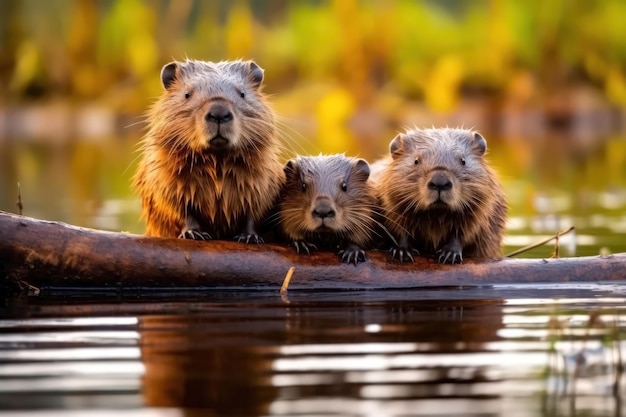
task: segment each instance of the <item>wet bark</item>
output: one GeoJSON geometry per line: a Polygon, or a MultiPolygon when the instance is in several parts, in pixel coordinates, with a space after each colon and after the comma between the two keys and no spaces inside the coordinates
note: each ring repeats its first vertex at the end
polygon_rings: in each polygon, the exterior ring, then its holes
{"type": "Polygon", "coordinates": [[[310,255],[298,255],[289,247],[271,244],[256,245],[225,241],[200,241],[154,238],[128,234],[100,231],[0,212],[0,285],[38,291],[67,289],[121,291],[128,289],[143,291],[189,289],[201,291],[274,289],[278,291],[289,268],[296,267],[288,291],[310,290],[392,289],[449,286],[474,286],[509,283],[617,281],[626,279],[626,253],[603,257],[588,257],[549,259],[471,259],[460,265],[440,265],[431,259],[416,256],[415,263],[400,264],[389,259],[386,252],[370,251],[366,262],[355,266],[340,263],[335,253],[317,252],[310,255]]]}

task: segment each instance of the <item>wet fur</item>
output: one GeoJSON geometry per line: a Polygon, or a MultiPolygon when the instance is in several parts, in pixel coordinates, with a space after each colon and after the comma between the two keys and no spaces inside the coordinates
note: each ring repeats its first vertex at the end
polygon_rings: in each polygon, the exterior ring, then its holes
{"type": "Polygon", "coordinates": [[[298,251],[303,250],[308,251],[318,245],[328,249],[339,248],[343,250],[341,254],[344,262],[357,262],[366,259],[363,250],[371,241],[375,225],[374,214],[376,210],[376,202],[374,191],[369,182],[369,166],[366,161],[341,155],[296,157],[285,165],[286,181],[281,197],[279,217],[282,231],[293,242],[298,251]],[[312,214],[318,201],[332,205],[336,213],[335,217],[321,219],[312,214]],[[323,221],[326,227],[319,228],[323,221]],[[346,190],[341,189],[345,182],[346,190]]]}
{"type": "Polygon", "coordinates": [[[171,62],[162,69],[162,79],[165,90],[148,113],[148,131],[143,140],[141,148],[142,155],[133,183],[142,200],[142,217],[146,222],[146,234],[150,236],[175,237],[195,229],[214,238],[232,238],[239,233],[254,235],[254,224],[259,222],[275,202],[284,178],[282,166],[278,158],[280,147],[276,138],[274,114],[259,89],[264,73],[253,61],[231,61],[215,63],[200,61],[171,62]],[[220,102],[232,109],[233,119],[229,126],[222,125],[219,132],[214,124],[207,123],[206,114],[211,105],[220,102]],[[213,146],[210,140],[219,134],[228,140],[227,146],[213,146]]]}
{"type": "Polygon", "coordinates": [[[437,254],[440,262],[459,263],[463,257],[493,258],[501,256],[501,251],[507,208],[504,192],[495,172],[485,160],[486,142],[478,133],[469,130],[444,128],[440,129],[410,130],[394,138],[390,144],[390,155],[380,163],[374,176],[377,192],[382,204],[387,226],[394,236],[398,237],[400,258],[410,258],[413,248],[423,254],[437,254]],[[428,188],[428,183],[438,171],[451,180],[450,192],[441,192],[444,202],[435,203],[439,192],[428,188]]]}

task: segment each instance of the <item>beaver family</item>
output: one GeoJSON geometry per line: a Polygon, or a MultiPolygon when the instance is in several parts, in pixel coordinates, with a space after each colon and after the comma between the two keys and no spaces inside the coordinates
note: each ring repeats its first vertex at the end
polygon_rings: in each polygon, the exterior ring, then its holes
{"type": "Polygon", "coordinates": [[[338,248],[342,262],[356,264],[366,260],[364,249],[374,234],[376,203],[373,189],[368,180],[370,173],[369,165],[364,159],[352,158],[341,155],[322,155],[318,156],[300,156],[287,162],[285,168],[286,180],[280,201],[279,218],[282,231],[293,243],[298,253],[307,252],[320,246],[330,249],[338,248]]]}
{"type": "Polygon", "coordinates": [[[440,263],[460,263],[464,257],[499,257],[504,233],[507,208],[503,189],[494,171],[484,157],[488,145],[483,136],[473,130],[445,128],[441,129],[413,129],[397,135],[390,143],[390,154],[373,174],[374,179],[385,217],[385,224],[398,241],[392,250],[392,257],[401,261],[413,261],[413,252],[435,255],[440,263]]]}
{"type": "Polygon", "coordinates": [[[141,145],[142,156],[133,183],[142,200],[142,216],[146,222],[146,234],[150,236],[179,237],[192,239],[235,238],[241,241],[261,242],[256,226],[275,203],[284,180],[283,165],[279,160],[280,146],[276,136],[274,114],[261,91],[264,71],[254,61],[225,61],[216,63],[192,60],[185,62],[170,62],[162,68],[161,77],[164,92],[148,113],[148,131],[141,145]]]}

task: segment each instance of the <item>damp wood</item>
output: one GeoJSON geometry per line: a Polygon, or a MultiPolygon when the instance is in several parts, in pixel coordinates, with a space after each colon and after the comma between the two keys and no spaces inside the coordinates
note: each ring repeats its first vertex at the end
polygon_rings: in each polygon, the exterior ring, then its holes
{"type": "Polygon", "coordinates": [[[370,289],[374,290],[448,286],[474,286],[512,283],[620,281],[626,279],[626,253],[608,256],[547,259],[466,259],[462,265],[441,265],[430,259],[417,256],[414,263],[402,264],[391,261],[384,251],[368,251],[368,260],[356,266],[340,263],[335,253],[319,252],[308,255],[299,255],[290,247],[271,244],[249,245],[227,241],[198,241],[170,238],[158,238],[96,230],[0,212],[0,278],[2,286],[41,291],[48,289],[79,288],[85,291],[106,289],[117,290],[131,288],[148,291],[158,289],[231,290],[280,289],[288,269],[295,267],[288,290],[341,290],[370,289]]]}

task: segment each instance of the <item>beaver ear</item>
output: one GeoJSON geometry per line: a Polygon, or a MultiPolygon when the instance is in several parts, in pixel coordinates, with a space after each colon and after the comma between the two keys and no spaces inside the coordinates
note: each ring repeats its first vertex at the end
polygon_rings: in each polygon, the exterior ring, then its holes
{"type": "Polygon", "coordinates": [[[473,141],[472,148],[474,152],[477,156],[481,156],[485,154],[487,147],[487,143],[485,139],[482,135],[477,132],[473,132],[473,141]]]}
{"type": "Polygon", "coordinates": [[[287,178],[294,174],[298,171],[298,165],[296,160],[294,159],[290,159],[286,164],[283,169],[285,174],[287,178]]]}
{"type": "Polygon", "coordinates": [[[405,143],[404,142],[404,134],[400,133],[393,139],[391,141],[389,145],[389,150],[393,158],[396,159],[403,152],[401,152],[404,148],[405,143]]]}
{"type": "Polygon", "coordinates": [[[248,61],[248,77],[250,81],[252,86],[258,88],[262,82],[264,77],[264,70],[260,67],[253,61],[248,61]]]}
{"type": "Polygon", "coordinates": [[[162,84],[165,89],[169,89],[172,84],[177,78],[179,74],[179,63],[174,61],[167,64],[162,68],[161,73],[161,78],[162,84]]]}
{"type": "Polygon", "coordinates": [[[365,181],[369,178],[370,172],[370,168],[368,163],[366,160],[359,158],[360,159],[356,159],[353,163],[354,170],[356,174],[365,181]]]}

